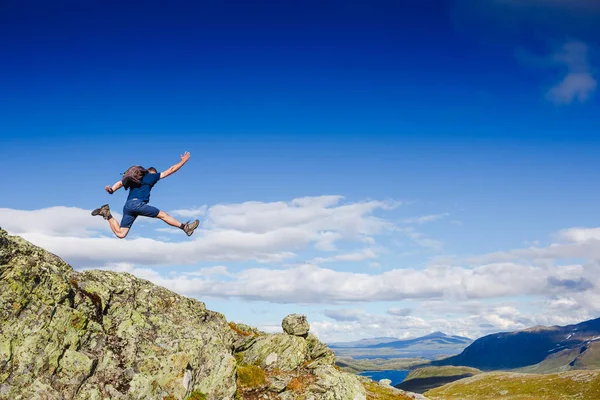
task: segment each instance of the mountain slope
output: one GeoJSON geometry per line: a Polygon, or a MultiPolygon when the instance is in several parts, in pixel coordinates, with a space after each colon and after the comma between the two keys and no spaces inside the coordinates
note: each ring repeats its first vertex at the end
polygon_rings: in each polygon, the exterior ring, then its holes
{"type": "Polygon", "coordinates": [[[432,362],[433,365],[456,365],[473,367],[485,370],[512,369],[535,365],[542,362],[554,354],[567,350],[585,352],[588,345],[600,339],[600,318],[572,325],[545,327],[538,326],[521,331],[492,334],[476,340],[459,354],[442,360],[432,362]]]}
{"type": "Polygon", "coordinates": [[[334,365],[334,353],[309,332],[309,325],[304,316],[293,314],[283,319],[283,333],[267,334],[245,325],[228,322],[222,314],[207,310],[202,302],[182,296],[129,274],[97,270],[77,272],[58,257],[18,237],[10,236],[0,228],[0,399],[93,400],[105,399],[126,400],[140,399],[151,400],[292,400],[303,399],[326,400],[357,400],[410,399],[404,392],[390,388],[372,394],[372,382],[338,370],[334,365]]]}
{"type": "Polygon", "coordinates": [[[590,342],[584,342],[583,344],[565,349],[551,354],[539,363],[516,370],[518,372],[541,373],[546,373],[561,372],[578,369],[600,369],[600,341],[594,341],[590,342]]]}

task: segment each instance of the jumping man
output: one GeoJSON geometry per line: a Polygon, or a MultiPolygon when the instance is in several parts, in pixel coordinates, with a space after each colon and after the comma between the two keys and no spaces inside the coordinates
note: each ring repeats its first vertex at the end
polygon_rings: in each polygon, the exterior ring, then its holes
{"type": "MultiPolygon", "coordinates": [[[[138,216],[143,216],[160,219],[172,226],[180,228],[190,237],[199,224],[199,220],[186,223],[181,223],[166,213],[148,204],[152,188],[159,180],[168,176],[176,172],[190,159],[190,152],[185,152],[181,157],[181,161],[159,174],[154,167],[149,168],[146,173],[141,179],[140,184],[134,185],[129,188],[130,192],[123,208],[123,217],[120,224],[112,217],[108,203],[92,211],[93,216],[99,215],[109,222],[110,227],[116,236],[122,239],[126,237],[132,225],[138,216]]],[[[111,186],[106,186],[105,189],[110,195],[123,186],[123,181],[118,181],[111,186]]]]}

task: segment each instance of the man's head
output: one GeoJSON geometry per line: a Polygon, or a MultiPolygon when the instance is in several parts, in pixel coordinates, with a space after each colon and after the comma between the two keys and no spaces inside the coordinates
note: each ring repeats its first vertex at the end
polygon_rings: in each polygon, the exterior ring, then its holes
{"type": "Polygon", "coordinates": [[[149,168],[148,169],[149,173],[156,174],[157,172],[156,168],[152,167],[151,167],[149,168]]]}

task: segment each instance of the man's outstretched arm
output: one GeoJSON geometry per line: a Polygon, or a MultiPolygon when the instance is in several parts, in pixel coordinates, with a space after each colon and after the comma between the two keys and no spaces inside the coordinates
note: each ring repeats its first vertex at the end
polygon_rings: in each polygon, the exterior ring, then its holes
{"type": "Polygon", "coordinates": [[[123,186],[122,181],[117,181],[116,183],[111,186],[106,186],[105,189],[109,194],[111,194],[115,191],[119,189],[123,186]]]}
{"type": "Polygon", "coordinates": [[[190,157],[190,153],[189,152],[185,152],[181,157],[181,161],[164,171],[160,173],[160,178],[162,179],[172,174],[177,171],[188,161],[190,157]]]}

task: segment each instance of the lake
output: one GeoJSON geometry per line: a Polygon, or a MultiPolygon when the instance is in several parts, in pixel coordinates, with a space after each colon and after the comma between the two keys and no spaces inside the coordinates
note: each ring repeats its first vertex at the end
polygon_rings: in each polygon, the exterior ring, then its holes
{"type": "Polygon", "coordinates": [[[382,371],[365,371],[359,374],[359,375],[368,377],[377,382],[382,379],[389,379],[392,381],[391,385],[393,386],[399,384],[405,379],[409,372],[408,370],[384,370],[382,371]]]}

